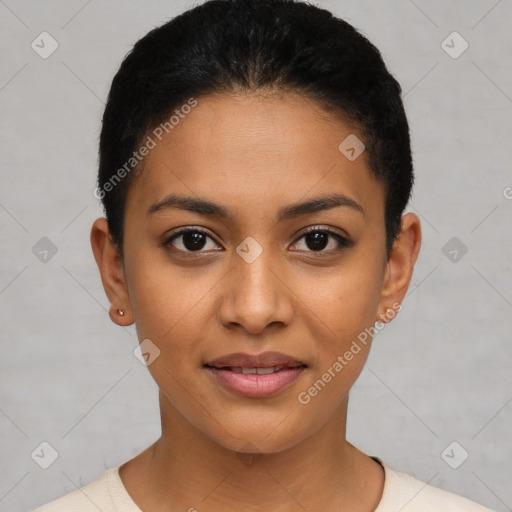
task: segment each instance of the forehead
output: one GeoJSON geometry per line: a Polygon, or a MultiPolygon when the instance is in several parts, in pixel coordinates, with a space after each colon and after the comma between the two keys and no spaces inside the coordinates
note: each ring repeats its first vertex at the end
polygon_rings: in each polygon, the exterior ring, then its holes
{"type": "Polygon", "coordinates": [[[130,189],[128,204],[145,212],[154,203],[174,191],[243,207],[268,208],[277,203],[295,203],[301,199],[328,193],[341,193],[364,205],[365,210],[374,210],[383,214],[383,187],[368,170],[368,159],[364,151],[354,160],[349,159],[339,148],[341,143],[354,137],[363,138],[358,131],[323,109],[314,101],[296,94],[286,93],[278,95],[245,94],[214,95],[198,98],[194,108],[176,112],[173,123],[149,133],[155,144],[146,157],[141,177],[130,189]]]}

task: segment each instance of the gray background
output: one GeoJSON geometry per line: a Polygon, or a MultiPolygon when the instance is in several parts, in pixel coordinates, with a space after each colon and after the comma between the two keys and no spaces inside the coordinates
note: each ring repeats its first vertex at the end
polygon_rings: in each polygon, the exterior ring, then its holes
{"type": "MultiPolygon", "coordinates": [[[[452,1],[398,0],[382,2],[328,0],[317,2],[356,26],[375,43],[402,86],[411,130],[417,180],[413,198],[407,210],[420,215],[424,242],[401,314],[377,335],[370,359],[352,394],[348,428],[348,439],[367,453],[380,456],[393,467],[501,511],[512,510],[512,375],[511,369],[512,295],[512,177],[511,170],[512,82],[512,4],[510,0],[452,1]],[[450,453],[452,466],[468,451],[468,460],[453,470],[440,455],[453,440],[459,443],[450,453]],[[460,52],[462,40],[446,37],[456,30],[470,46],[456,59],[445,51],[460,52]]],[[[132,354],[137,342],[134,328],[119,328],[108,319],[108,305],[88,241],[92,221],[103,214],[98,200],[93,197],[100,119],[111,80],[125,54],[147,31],[194,4],[190,1],[55,1],[39,2],[0,0],[0,106],[1,110],[0,271],[1,400],[0,511],[24,512],[93,480],[105,469],[129,460],[159,437],[160,429],[156,386],[145,367],[132,354]],[[45,471],[30,456],[44,440],[58,451],[58,459],[45,471]],[[30,46],[46,30],[60,45],[48,59],[41,58],[30,46]],[[43,236],[51,240],[58,252],[45,254],[43,236]]]]}

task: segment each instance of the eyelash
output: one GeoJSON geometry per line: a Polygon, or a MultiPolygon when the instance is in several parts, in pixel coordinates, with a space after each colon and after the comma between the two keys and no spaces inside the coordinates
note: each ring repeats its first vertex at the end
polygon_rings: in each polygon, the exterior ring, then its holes
{"type": "MultiPolygon", "coordinates": [[[[323,228],[319,226],[313,226],[306,229],[294,243],[295,244],[311,233],[316,233],[316,232],[328,234],[338,242],[339,246],[337,249],[325,251],[326,250],[316,251],[307,251],[318,255],[325,254],[331,254],[334,252],[338,252],[346,248],[350,248],[354,245],[353,241],[327,228],[323,228]]],[[[201,233],[214,240],[210,233],[202,228],[198,227],[189,228],[182,229],[174,233],[163,241],[161,245],[175,251],[192,255],[199,255],[205,251],[200,250],[198,251],[185,251],[175,248],[171,244],[175,239],[182,235],[190,233],[201,233]]]]}

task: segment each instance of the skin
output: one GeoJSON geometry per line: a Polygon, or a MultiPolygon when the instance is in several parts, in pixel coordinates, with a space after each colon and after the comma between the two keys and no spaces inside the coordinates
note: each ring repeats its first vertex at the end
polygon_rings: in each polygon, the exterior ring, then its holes
{"type": "Polygon", "coordinates": [[[371,343],[367,344],[306,406],[298,401],[298,394],[309,389],[365,329],[386,318],[386,312],[405,297],[421,244],[420,220],[412,212],[402,216],[402,230],[388,261],[385,256],[384,187],[369,173],[366,153],[350,162],[337,147],[354,130],[322,109],[314,102],[295,94],[267,95],[251,92],[198,98],[198,105],[148,153],[141,178],[132,183],[125,208],[124,263],[110,239],[106,218],[97,219],[92,226],[91,244],[111,306],[110,318],[124,327],[135,322],[139,340],[151,339],[161,353],[147,368],[158,385],[163,434],[154,444],[120,467],[120,477],[138,508],[155,512],[180,510],[225,511],[236,505],[246,511],[299,511],[330,510],[371,512],[382,497],[384,474],[380,465],[345,440],[348,394],[364,365],[371,343]],[[203,368],[203,363],[233,352],[259,353],[269,350],[281,351],[309,365],[294,385],[269,398],[247,398],[228,391],[203,368]],[[233,213],[229,220],[170,207],[148,215],[149,207],[172,193],[193,196],[218,203],[233,213]],[[362,206],[365,214],[344,205],[279,221],[276,214],[281,207],[334,193],[347,195],[362,206]],[[162,247],[172,233],[182,227],[201,227],[210,233],[199,253],[187,250],[182,236],[162,247]],[[352,247],[341,247],[332,236],[319,252],[303,232],[308,226],[329,229],[354,241],[352,247]],[[250,235],[264,250],[251,264],[239,256],[235,249],[250,235]]]}

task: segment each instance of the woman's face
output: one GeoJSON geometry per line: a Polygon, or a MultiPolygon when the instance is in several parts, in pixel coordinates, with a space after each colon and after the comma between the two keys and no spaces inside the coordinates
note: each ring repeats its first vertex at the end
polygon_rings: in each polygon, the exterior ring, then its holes
{"type": "Polygon", "coordinates": [[[221,445],[238,450],[250,443],[263,452],[278,452],[305,439],[346,407],[349,390],[362,370],[371,343],[359,343],[358,353],[352,344],[394,302],[381,294],[386,276],[384,206],[384,189],[368,171],[365,151],[358,158],[352,131],[312,102],[290,93],[280,98],[250,94],[200,97],[196,106],[166,133],[150,134],[156,145],[149,151],[141,178],[132,184],[125,208],[124,257],[128,315],[135,321],[138,336],[150,354],[149,370],[161,390],[163,414],[176,414],[221,445]],[[232,353],[260,354],[271,350],[306,366],[282,370],[283,375],[239,374],[237,369],[212,370],[205,365],[232,353]],[[172,195],[215,204],[194,212],[193,202],[164,203],[172,195]],[[338,207],[322,200],[337,195],[348,199],[338,207]],[[221,383],[221,375],[236,388],[221,383]],[[192,232],[177,235],[184,228],[192,232]],[[350,361],[344,355],[352,349],[350,361]]]}

